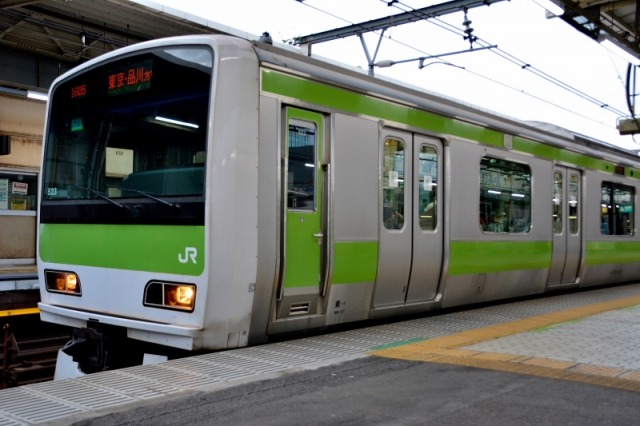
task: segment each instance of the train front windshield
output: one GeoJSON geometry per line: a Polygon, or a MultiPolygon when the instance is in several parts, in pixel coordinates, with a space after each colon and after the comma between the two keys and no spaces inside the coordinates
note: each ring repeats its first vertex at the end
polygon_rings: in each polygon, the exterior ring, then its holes
{"type": "Polygon", "coordinates": [[[206,141],[213,58],[213,54],[209,48],[180,46],[153,50],[105,63],[74,76],[55,87],[50,105],[43,170],[41,214],[41,222],[90,223],[202,223],[204,216],[206,141]]]}

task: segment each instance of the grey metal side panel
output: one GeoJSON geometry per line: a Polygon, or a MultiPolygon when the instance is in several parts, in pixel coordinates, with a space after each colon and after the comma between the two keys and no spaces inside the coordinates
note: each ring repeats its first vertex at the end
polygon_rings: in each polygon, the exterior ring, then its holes
{"type": "MultiPolygon", "coordinates": [[[[333,244],[337,245],[343,242],[375,242],[378,238],[378,141],[379,129],[377,121],[339,114],[333,114],[333,137],[331,141],[333,173],[331,185],[333,198],[330,224],[333,231],[333,244]]],[[[331,284],[328,291],[327,324],[368,319],[373,290],[373,282],[331,284]]]]}
{"type": "Polygon", "coordinates": [[[378,236],[378,123],[374,121],[335,113],[333,124],[334,128],[332,144],[333,180],[333,222],[335,241],[376,241],[378,236]]]}
{"type": "Polygon", "coordinates": [[[278,188],[278,172],[279,168],[278,137],[279,116],[278,101],[272,98],[261,97],[259,118],[260,122],[259,150],[258,193],[258,250],[257,279],[253,304],[249,343],[254,344],[264,342],[266,338],[267,325],[270,317],[273,294],[275,289],[279,244],[278,238],[279,233],[278,206],[279,193],[278,188]]]}

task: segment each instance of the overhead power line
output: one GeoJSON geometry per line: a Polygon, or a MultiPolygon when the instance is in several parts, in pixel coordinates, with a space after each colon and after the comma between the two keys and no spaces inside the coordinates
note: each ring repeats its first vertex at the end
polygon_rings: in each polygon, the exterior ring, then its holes
{"type": "MultiPolygon", "coordinates": [[[[491,50],[494,54],[526,71],[571,93],[601,108],[609,111],[620,116],[628,115],[625,112],[613,107],[602,101],[551,75],[532,65],[528,62],[520,59],[498,47],[491,50]]],[[[437,18],[432,18],[428,16],[422,16],[426,22],[436,21],[438,26],[463,37],[467,36],[461,30],[437,18]]],[[[422,15],[420,11],[398,1],[392,5],[400,10],[413,12],[418,15],[422,15]],[[402,6],[407,9],[400,8],[402,6]]],[[[475,35],[477,44],[483,47],[489,47],[490,43],[475,35]]],[[[386,0],[379,0],[386,3],[386,0]]]]}

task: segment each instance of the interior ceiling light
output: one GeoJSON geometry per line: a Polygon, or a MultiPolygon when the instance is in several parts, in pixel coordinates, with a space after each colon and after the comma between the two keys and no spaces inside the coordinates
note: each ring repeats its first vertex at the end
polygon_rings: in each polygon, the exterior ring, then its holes
{"type": "Polygon", "coordinates": [[[48,100],[48,96],[47,93],[38,92],[29,90],[27,92],[27,96],[28,98],[37,100],[46,101],[48,100]]]}
{"type": "Polygon", "coordinates": [[[179,126],[197,129],[200,127],[196,124],[183,121],[169,118],[161,116],[157,116],[156,115],[155,120],[179,126]]]}

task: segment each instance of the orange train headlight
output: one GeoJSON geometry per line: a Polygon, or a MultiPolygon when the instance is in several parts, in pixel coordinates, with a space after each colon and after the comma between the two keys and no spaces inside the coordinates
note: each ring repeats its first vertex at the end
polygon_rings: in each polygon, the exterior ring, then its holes
{"type": "Polygon", "coordinates": [[[47,291],[56,293],[71,294],[69,295],[81,296],[81,285],[78,276],[73,272],[45,270],[45,284],[47,291]]]}
{"type": "Polygon", "coordinates": [[[143,305],[146,306],[186,311],[191,312],[194,310],[196,294],[196,286],[192,284],[174,283],[170,282],[152,281],[145,286],[143,305]]]}

